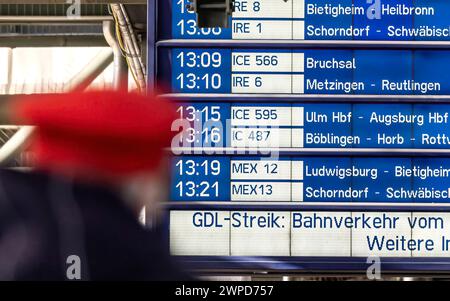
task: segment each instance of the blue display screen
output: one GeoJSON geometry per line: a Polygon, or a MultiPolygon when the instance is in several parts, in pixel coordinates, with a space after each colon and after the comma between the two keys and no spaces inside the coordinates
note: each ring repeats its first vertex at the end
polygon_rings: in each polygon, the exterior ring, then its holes
{"type": "Polygon", "coordinates": [[[187,11],[188,0],[161,0],[153,9],[158,21],[149,27],[149,57],[149,76],[163,85],[165,96],[175,101],[179,118],[172,128],[176,129],[171,151],[170,172],[170,196],[168,220],[171,252],[202,270],[228,270],[355,271],[365,273],[367,256],[381,257],[383,269],[394,271],[450,271],[450,126],[450,45],[450,1],[439,0],[235,0],[229,28],[197,28],[197,14],[187,11]]]}
{"type": "Polygon", "coordinates": [[[422,41],[426,40],[445,41],[450,39],[450,2],[435,0],[383,0],[377,1],[355,0],[286,0],[282,2],[274,0],[236,0],[234,12],[230,20],[231,27],[227,28],[198,28],[195,14],[186,10],[187,0],[175,0],[171,3],[166,3],[160,6],[160,14],[172,21],[161,28],[162,36],[177,39],[230,39],[237,40],[250,39],[255,40],[262,39],[285,40],[371,40],[394,41],[422,41]]]}
{"type": "Polygon", "coordinates": [[[228,102],[226,103],[205,103],[179,104],[178,111],[181,118],[190,121],[184,128],[185,135],[179,135],[179,146],[188,147],[250,147],[275,149],[332,148],[340,149],[351,148],[410,149],[450,149],[450,129],[449,124],[450,104],[400,104],[386,103],[374,104],[270,103],[258,104],[252,103],[228,102]]]}
{"type": "Polygon", "coordinates": [[[365,203],[369,202],[390,203],[450,203],[450,160],[439,158],[416,158],[393,157],[388,158],[372,157],[365,158],[315,157],[292,157],[268,158],[229,156],[184,156],[172,158],[172,177],[171,200],[176,201],[214,201],[297,202],[352,202],[365,203]]]}
{"type": "Polygon", "coordinates": [[[450,76],[446,69],[450,62],[450,51],[442,50],[330,50],[295,50],[265,49],[173,48],[170,54],[164,54],[165,60],[161,67],[171,66],[171,75],[166,71],[160,71],[162,81],[171,83],[172,91],[184,93],[208,93],[293,94],[393,95],[450,95],[450,76]]]}

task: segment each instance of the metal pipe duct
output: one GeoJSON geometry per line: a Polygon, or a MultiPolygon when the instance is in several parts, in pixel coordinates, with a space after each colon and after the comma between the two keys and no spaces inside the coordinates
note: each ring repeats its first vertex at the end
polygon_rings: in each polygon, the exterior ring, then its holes
{"type": "Polygon", "coordinates": [[[125,59],[122,55],[120,47],[115,37],[115,30],[114,21],[104,21],[103,24],[103,30],[104,36],[107,42],[113,51],[114,59],[114,66],[113,85],[114,89],[122,89],[127,90],[128,86],[128,67],[125,59]]]}

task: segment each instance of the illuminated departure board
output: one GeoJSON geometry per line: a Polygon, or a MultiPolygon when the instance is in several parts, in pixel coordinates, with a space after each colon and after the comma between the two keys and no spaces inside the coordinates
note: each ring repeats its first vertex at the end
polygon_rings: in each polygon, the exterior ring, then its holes
{"type": "Polygon", "coordinates": [[[180,255],[251,256],[302,256],[357,257],[375,256],[408,258],[421,257],[448,257],[450,253],[450,213],[374,212],[275,212],[261,211],[255,212],[239,211],[173,211],[170,216],[173,221],[171,229],[171,242],[175,253],[180,255]]]}
{"type": "Polygon", "coordinates": [[[438,0],[394,0],[386,1],[344,0],[325,1],[319,0],[235,0],[235,10],[232,16],[230,28],[197,28],[195,15],[186,9],[187,0],[176,0],[172,1],[162,1],[160,9],[165,20],[165,24],[160,33],[163,37],[169,37],[175,39],[231,39],[235,40],[248,39],[299,40],[450,40],[450,3],[438,0]]]}
{"type": "Polygon", "coordinates": [[[412,50],[288,50],[274,49],[270,50],[224,49],[173,48],[170,54],[165,54],[167,61],[160,67],[165,68],[171,65],[171,77],[168,73],[165,82],[170,82],[174,92],[191,93],[239,93],[324,94],[373,94],[396,95],[450,95],[450,76],[446,69],[450,62],[450,51],[412,50]]]}
{"type": "Polygon", "coordinates": [[[291,104],[271,103],[259,104],[238,102],[240,103],[199,103],[180,105],[178,109],[179,117],[188,121],[190,125],[185,127],[186,133],[178,138],[180,146],[201,147],[262,147],[275,149],[292,148],[421,148],[450,149],[449,104],[349,104],[297,103],[291,104]]]}
{"type": "Polygon", "coordinates": [[[342,202],[431,203],[437,202],[450,203],[450,160],[438,158],[405,158],[393,157],[389,158],[313,157],[300,158],[296,157],[283,157],[275,159],[254,157],[208,156],[185,156],[173,158],[171,199],[178,201],[222,201],[229,202],[242,201],[269,202],[342,202]]]}
{"type": "Polygon", "coordinates": [[[314,271],[365,272],[370,257],[380,258],[383,269],[390,272],[450,271],[450,48],[450,2],[438,0],[235,0],[229,28],[197,28],[195,14],[186,10],[187,0],[160,0],[156,6],[149,5],[149,14],[158,20],[149,24],[149,83],[159,82],[163,94],[175,102],[178,118],[172,126],[174,136],[170,152],[170,188],[167,221],[171,252],[197,269],[209,271],[314,271]]]}

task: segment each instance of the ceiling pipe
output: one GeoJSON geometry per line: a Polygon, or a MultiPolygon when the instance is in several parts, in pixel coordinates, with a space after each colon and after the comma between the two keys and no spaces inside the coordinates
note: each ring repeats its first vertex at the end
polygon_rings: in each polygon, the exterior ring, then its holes
{"type": "Polygon", "coordinates": [[[114,59],[113,87],[113,88],[117,90],[128,90],[128,67],[125,59],[122,54],[119,44],[115,37],[115,25],[114,21],[103,21],[103,30],[104,36],[108,44],[112,48],[114,59]]]}

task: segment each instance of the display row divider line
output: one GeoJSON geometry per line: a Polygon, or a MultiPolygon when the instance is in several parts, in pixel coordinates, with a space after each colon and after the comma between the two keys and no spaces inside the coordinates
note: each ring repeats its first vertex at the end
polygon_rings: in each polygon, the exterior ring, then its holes
{"type": "Polygon", "coordinates": [[[305,18],[292,17],[292,15],[289,17],[232,17],[232,21],[305,21],[305,18]]]}
{"type": "Polygon", "coordinates": [[[209,40],[172,39],[168,40],[161,40],[156,43],[156,47],[165,47],[169,48],[176,47],[189,48],[187,47],[204,48],[285,48],[294,48],[298,49],[311,48],[341,48],[364,49],[450,49],[450,41],[377,41],[373,40],[367,41],[343,40],[262,40],[209,40]]]}
{"type": "Polygon", "coordinates": [[[170,98],[179,101],[202,102],[230,102],[243,101],[251,103],[252,102],[301,102],[324,103],[384,103],[388,102],[397,103],[406,103],[443,104],[450,103],[450,95],[374,95],[370,94],[366,95],[324,94],[242,94],[216,94],[178,93],[170,93],[166,94],[161,94],[157,97],[170,98]]]}
{"type": "Polygon", "coordinates": [[[343,211],[360,212],[358,211],[377,212],[381,211],[398,212],[450,212],[450,203],[436,203],[432,204],[416,203],[359,203],[355,202],[351,203],[323,202],[324,203],[314,202],[280,202],[277,204],[273,202],[247,202],[225,201],[216,202],[196,201],[189,202],[174,201],[164,203],[164,207],[168,210],[183,210],[187,211],[192,210],[239,211],[325,211],[339,212],[343,211]]]}
{"type": "Polygon", "coordinates": [[[275,150],[281,156],[302,156],[306,155],[317,156],[333,155],[340,156],[395,156],[413,156],[417,155],[426,156],[433,156],[437,155],[446,157],[450,156],[450,149],[413,149],[407,148],[403,149],[393,148],[392,149],[386,148],[262,148],[220,147],[211,147],[203,148],[199,147],[195,148],[189,147],[178,147],[176,148],[167,148],[165,152],[170,152],[176,155],[203,155],[218,156],[222,155],[233,156],[248,155],[264,157],[269,157],[275,150]]]}

